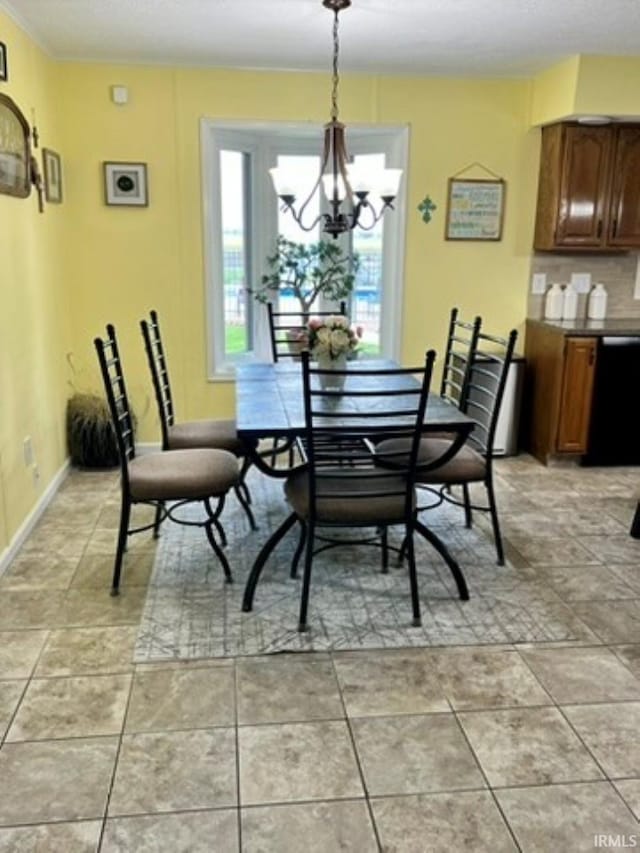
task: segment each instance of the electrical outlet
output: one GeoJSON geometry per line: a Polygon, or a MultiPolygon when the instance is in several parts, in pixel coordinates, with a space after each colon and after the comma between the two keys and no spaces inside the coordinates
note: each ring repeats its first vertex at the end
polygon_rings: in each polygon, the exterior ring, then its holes
{"type": "Polygon", "coordinates": [[[591,273],[573,273],[571,276],[571,283],[574,289],[578,293],[589,293],[591,286],[591,273]]]}
{"type": "Polygon", "coordinates": [[[34,463],[34,457],[32,440],[30,436],[28,436],[24,439],[23,446],[24,462],[26,467],[31,467],[34,463]]]}
{"type": "Polygon", "coordinates": [[[635,283],[633,295],[633,299],[640,300],[640,253],[637,257],[637,265],[635,283]]]}
{"type": "Polygon", "coordinates": [[[34,465],[32,469],[32,473],[33,485],[36,486],[38,485],[40,478],[40,473],[38,465],[34,465]]]}
{"type": "Polygon", "coordinates": [[[531,293],[541,295],[545,293],[547,288],[547,277],[546,273],[535,273],[532,277],[532,282],[531,293]]]}

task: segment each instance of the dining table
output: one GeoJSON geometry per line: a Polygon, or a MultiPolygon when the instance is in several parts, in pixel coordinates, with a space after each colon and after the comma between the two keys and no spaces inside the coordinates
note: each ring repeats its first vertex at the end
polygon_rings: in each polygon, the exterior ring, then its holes
{"type": "MultiPolygon", "coordinates": [[[[271,363],[254,362],[239,365],[236,370],[236,426],[238,435],[247,441],[248,446],[253,447],[252,461],[259,470],[271,477],[289,477],[292,468],[271,464],[272,452],[260,451],[260,439],[287,439],[283,446],[288,446],[304,436],[306,428],[301,362],[271,363]]],[[[437,461],[442,464],[454,455],[474,428],[474,421],[451,402],[430,391],[425,412],[424,432],[451,435],[453,439],[451,450],[437,461]]],[[[336,394],[331,403],[332,426],[339,428],[341,411],[358,412],[360,406],[363,420],[375,422],[375,414],[366,409],[358,396],[349,394],[349,369],[360,371],[377,371],[397,368],[398,364],[392,360],[371,358],[348,362],[346,383],[342,392],[336,394]]],[[[437,534],[429,530],[429,541],[453,570],[461,572],[457,562],[437,534]]],[[[260,554],[250,573],[245,592],[244,610],[251,610],[252,590],[261,571],[260,554]]],[[[378,374],[374,381],[380,382],[383,391],[385,381],[391,383],[395,380],[390,376],[388,380],[378,374]]],[[[407,381],[418,384],[418,380],[410,375],[407,381]]],[[[390,431],[395,426],[387,420],[385,424],[390,431]]]]}
{"type": "MultiPolygon", "coordinates": [[[[236,426],[238,435],[252,445],[264,438],[288,439],[292,441],[302,437],[305,431],[305,420],[301,363],[297,362],[277,363],[250,362],[236,367],[236,426]]],[[[465,441],[476,423],[456,406],[436,393],[430,392],[425,415],[425,432],[450,433],[465,441]]],[[[390,359],[363,358],[347,362],[347,380],[344,390],[333,399],[331,415],[338,429],[341,410],[358,413],[360,404],[363,420],[374,416],[366,407],[371,403],[349,395],[348,370],[377,371],[400,367],[390,359]]],[[[254,462],[263,472],[273,476],[287,476],[287,469],[274,468],[265,462],[265,455],[257,451],[254,455],[254,462]]],[[[386,422],[390,429],[395,425],[386,422]]],[[[394,383],[391,376],[387,382],[394,383]]],[[[384,383],[384,378],[375,380],[384,383]]]]}

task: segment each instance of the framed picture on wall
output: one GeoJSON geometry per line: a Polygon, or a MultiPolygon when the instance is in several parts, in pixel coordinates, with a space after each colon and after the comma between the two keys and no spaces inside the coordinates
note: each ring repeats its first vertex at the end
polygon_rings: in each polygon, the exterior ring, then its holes
{"type": "Polygon", "coordinates": [[[450,178],[449,182],[445,238],[449,240],[480,240],[499,241],[502,236],[503,219],[506,182],[502,179],[466,179],[450,178]]]}
{"type": "Polygon", "coordinates": [[[61,163],[60,156],[52,150],[47,148],[43,148],[43,161],[44,181],[45,197],[48,203],[62,203],[62,184],[61,163]]]}
{"type": "Polygon", "coordinates": [[[0,81],[7,81],[8,79],[7,52],[6,45],[2,42],[0,42],[0,81]]]}
{"type": "Polygon", "coordinates": [[[17,197],[25,198],[30,195],[32,183],[32,169],[30,147],[30,128],[22,112],[15,102],[8,96],[0,93],[0,192],[17,197]]]}
{"type": "Polygon", "coordinates": [[[132,206],[148,206],[147,173],[146,163],[114,162],[104,162],[105,201],[107,205],[132,206]]]}

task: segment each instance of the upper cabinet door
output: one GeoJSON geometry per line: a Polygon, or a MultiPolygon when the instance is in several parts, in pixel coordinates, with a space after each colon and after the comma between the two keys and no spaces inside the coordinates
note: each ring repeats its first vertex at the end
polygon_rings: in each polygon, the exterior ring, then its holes
{"type": "Polygon", "coordinates": [[[609,216],[608,245],[623,248],[640,247],[640,126],[621,126],[616,129],[616,141],[612,175],[610,212],[609,216]]]}
{"type": "Polygon", "coordinates": [[[555,245],[565,247],[600,247],[605,245],[607,234],[606,217],[611,155],[611,127],[593,127],[567,124],[564,128],[563,147],[558,204],[555,245]]]}

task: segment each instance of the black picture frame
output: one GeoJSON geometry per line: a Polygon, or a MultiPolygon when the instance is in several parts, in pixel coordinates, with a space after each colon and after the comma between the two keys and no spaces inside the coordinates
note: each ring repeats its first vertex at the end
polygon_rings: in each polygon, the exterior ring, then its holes
{"type": "Polygon", "coordinates": [[[8,74],[7,51],[6,44],[0,41],[0,81],[8,81],[8,74]]]}

